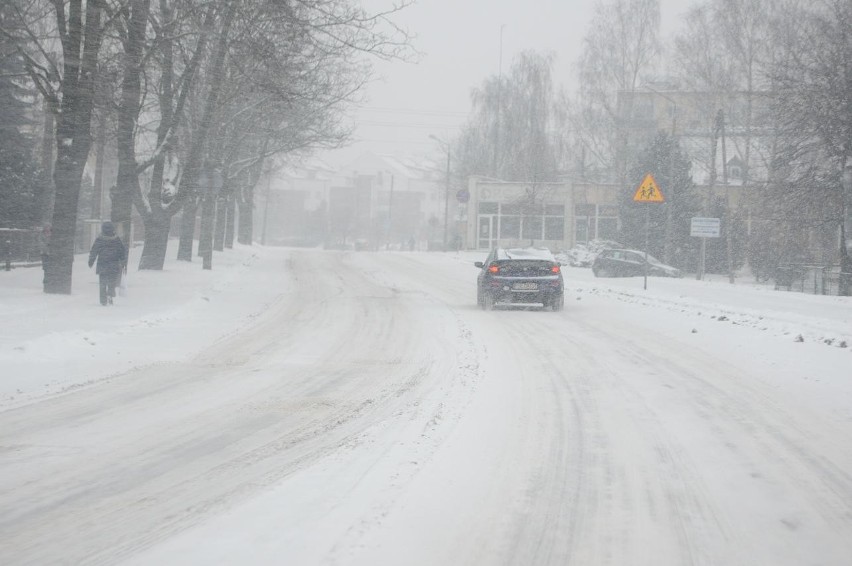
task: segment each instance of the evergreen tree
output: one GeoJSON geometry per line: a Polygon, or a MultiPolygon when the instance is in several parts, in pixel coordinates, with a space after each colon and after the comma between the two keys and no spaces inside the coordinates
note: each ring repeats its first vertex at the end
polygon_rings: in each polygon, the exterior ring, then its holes
{"type": "MultiPolygon", "coordinates": [[[[7,41],[0,41],[0,226],[15,228],[30,228],[36,223],[37,215],[35,195],[38,181],[37,175],[38,171],[33,154],[33,141],[23,133],[30,124],[28,117],[30,91],[25,86],[25,74],[20,56],[7,41]]],[[[5,18],[6,8],[0,7],[0,26],[5,18]]]]}
{"type": "Polygon", "coordinates": [[[702,204],[691,177],[691,162],[671,134],[660,132],[638,157],[628,170],[628,186],[621,194],[620,210],[621,224],[619,239],[625,246],[644,251],[646,238],[646,219],[650,220],[647,232],[648,244],[648,253],[663,260],[667,235],[667,222],[671,254],[670,262],[674,266],[684,270],[694,270],[699,241],[689,236],[691,218],[700,214],[702,204]],[[633,202],[634,193],[648,173],[652,174],[665,199],[665,204],[633,202]]]}

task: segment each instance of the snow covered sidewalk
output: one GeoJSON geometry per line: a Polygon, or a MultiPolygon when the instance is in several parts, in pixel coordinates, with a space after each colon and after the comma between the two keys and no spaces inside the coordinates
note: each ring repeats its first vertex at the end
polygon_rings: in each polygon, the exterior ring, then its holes
{"type": "Polygon", "coordinates": [[[0,407],[21,403],[38,396],[100,379],[136,366],[186,359],[199,349],[236,330],[245,319],[262,311],[281,289],[267,276],[272,268],[281,276],[285,250],[259,247],[236,246],[233,250],[215,254],[213,270],[203,271],[200,262],[176,262],[174,250],[170,248],[163,271],[136,271],[141,247],[131,249],[126,297],[119,296],[112,307],[102,307],[98,301],[98,278],[93,269],[88,269],[85,253],[75,257],[71,295],[47,295],[42,292],[42,269],[24,268],[0,273],[0,310],[8,322],[0,327],[0,407]]]}

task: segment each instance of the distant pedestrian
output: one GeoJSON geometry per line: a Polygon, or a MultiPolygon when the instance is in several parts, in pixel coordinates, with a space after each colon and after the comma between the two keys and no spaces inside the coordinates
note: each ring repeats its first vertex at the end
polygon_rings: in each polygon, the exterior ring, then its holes
{"type": "Polygon", "coordinates": [[[115,226],[110,222],[103,222],[101,234],[96,239],[91,248],[88,263],[89,267],[93,266],[97,260],[96,272],[99,276],[100,296],[100,303],[105,306],[112,303],[121,272],[127,261],[127,250],[115,232],[115,226]]]}

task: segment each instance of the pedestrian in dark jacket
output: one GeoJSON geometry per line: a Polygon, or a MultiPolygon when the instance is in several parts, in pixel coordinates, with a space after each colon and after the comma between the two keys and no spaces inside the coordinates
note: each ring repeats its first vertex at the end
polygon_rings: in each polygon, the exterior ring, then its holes
{"type": "Polygon", "coordinates": [[[96,272],[99,276],[100,290],[100,301],[102,305],[112,304],[115,296],[115,289],[127,259],[127,250],[116,234],[114,225],[110,222],[104,222],[101,233],[96,239],[91,249],[88,262],[89,268],[97,261],[96,272]]]}

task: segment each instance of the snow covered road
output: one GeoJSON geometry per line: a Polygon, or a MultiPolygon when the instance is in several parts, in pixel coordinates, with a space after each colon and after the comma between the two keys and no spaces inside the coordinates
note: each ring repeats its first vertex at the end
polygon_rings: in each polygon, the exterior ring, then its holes
{"type": "Polygon", "coordinates": [[[707,283],[653,280],[646,294],[639,280],[594,280],[586,270],[566,270],[568,294],[565,311],[481,311],[476,307],[474,255],[348,253],[277,249],[222,291],[229,301],[255,302],[260,307],[190,356],[134,367],[65,391],[8,407],[0,413],[0,564],[605,564],[846,565],[852,553],[852,354],[838,345],[852,336],[852,303],[843,298],[774,293],[707,292],[707,283]]]}

